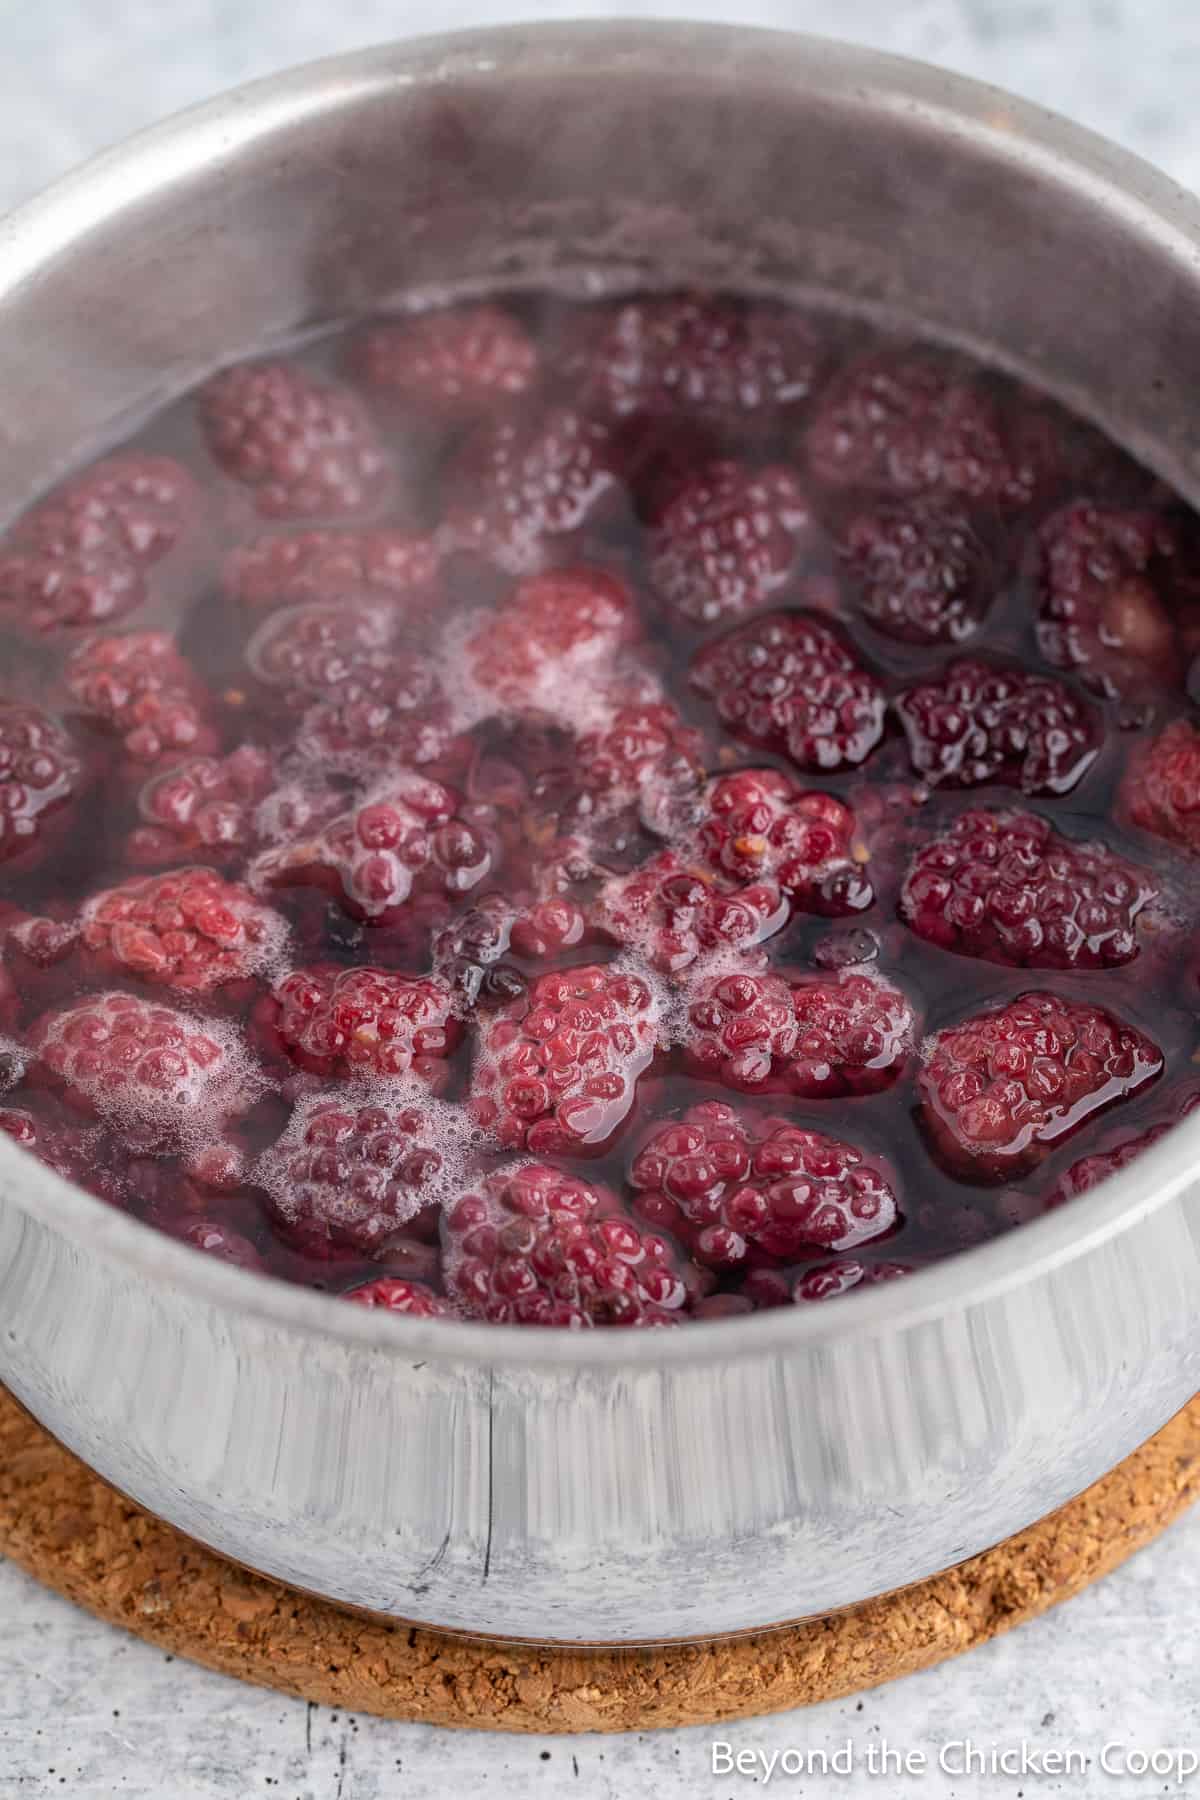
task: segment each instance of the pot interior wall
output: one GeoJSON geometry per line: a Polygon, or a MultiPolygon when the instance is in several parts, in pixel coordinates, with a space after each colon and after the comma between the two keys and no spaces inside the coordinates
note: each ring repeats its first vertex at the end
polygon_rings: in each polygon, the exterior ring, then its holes
{"type": "Polygon", "coordinates": [[[989,354],[1090,414],[1195,498],[1198,466],[1186,400],[1200,376],[1200,328],[1184,244],[1168,222],[1120,221],[1103,179],[1103,148],[1083,139],[1098,164],[1090,191],[1014,130],[1003,97],[976,90],[976,119],[943,113],[937,72],[908,75],[922,98],[889,102],[848,78],[836,54],[808,45],[802,87],[762,39],[696,30],[671,76],[605,34],[587,59],[555,49],[555,33],[508,37],[506,58],[429,47],[441,79],[426,87],[412,53],[331,70],[324,86],[277,87],[258,109],[246,98],[158,155],[146,139],[143,170],[111,163],[99,182],[61,189],[49,244],[0,235],[0,380],[6,397],[0,449],[0,513],[10,513],[56,473],[219,362],[421,291],[597,274],[616,284],[680,282],[834,291],[989,354]]]}

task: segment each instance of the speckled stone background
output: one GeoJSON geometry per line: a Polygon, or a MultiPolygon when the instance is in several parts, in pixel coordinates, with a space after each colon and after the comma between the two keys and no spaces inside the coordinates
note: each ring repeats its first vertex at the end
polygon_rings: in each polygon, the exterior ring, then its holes
{"type": "MultiPolygon", "coordinates": [[[[568,17],[612,12],[726,18],[825,32],[941,62],[1070,113],[1200,186],[1200,9],[1189,0],[770,0],[646,7],[452,0],[442,6],[406,0],[0,0],[0,208],[14,204],[96,149],[221,88],[306,59],[424,30],[525,16],[568,17]]],[[[0,1562],[0,1798],[126,1796],[147,1800],[439,1800],[459,1796],[567,1800],[730,1800],[764,1790],[760,1774],[712,1774],[712,1731],[699,1729],[614,1739],[529,1739],[467,1735],[343,1716],[249,1689],[177,1662],[86,1618],[0,1562]]],[[[1108,1581],[1059,1612],[961,1661],[855,1700],[722,1730],[737,1751],[831,1753],[852,1740],[858,1774],[773,1775],[766,1793],[913,1800],[1013,1800],[1063,1794],[1086,1800],[1147,1800],[1163,1793],[1200,1796],[1200,1779],[1176,1785],[1169,1774],[1107,1775],[1099,1764],[1106,1743],[1144,1750],[1200,1743],[1200,1515],[1194,1516],[1108,1581]],[[964,1738],[985,1750],[1081,1750],[1091,1761],[1084,1775],[955,1774],[964,1738]],[[880,1741],[926,1758],[925,1773],[872,1778],[865,1773],[867,1747],[880,1741]]]]}

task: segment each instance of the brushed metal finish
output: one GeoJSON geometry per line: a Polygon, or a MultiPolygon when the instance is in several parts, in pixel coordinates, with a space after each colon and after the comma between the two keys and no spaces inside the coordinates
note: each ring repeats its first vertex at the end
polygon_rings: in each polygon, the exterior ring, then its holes
{"type": "MultiPolygon", "coordinates": [[[[1200,1388],[1200,1116],[1097,1192],[1009,1236],[906,1280],[825,1306],[657,1333],[567,1334],[387,1318],[215,1264],[107,1209],[0,1140],[0,1377],[61,1440],[142,1504],[244,1563],[334,1598],[407,1619],[481,1633],[574,1641],[628,1641],[734,1632],[840,1606],[926,1576],[1028,1524],[1110,1468],[1200,1388]]],[[[86,445],[98,447],[217,362],[421,288],[603,270],[613,282],[674,278],[829,290],[953,336],[1077,405],[1200,498],[1195,393],[1200,390],[1200,214],[1192,200],[1132,157],[1000,93],[919,66],[807,39],[735,28],[625,24],[524,28],[421,42],[338,60],[241,91],[109,154],[0,226],[0,516],[14,511],[86,445]]]]}

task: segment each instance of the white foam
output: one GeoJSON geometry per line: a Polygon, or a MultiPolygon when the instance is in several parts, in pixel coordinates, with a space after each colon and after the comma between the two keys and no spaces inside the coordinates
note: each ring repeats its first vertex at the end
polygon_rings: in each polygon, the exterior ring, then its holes
{"type": "Polygon", "coordinates": [[[654,1053],[663,1053],[678,1041],[682,1025],[680,1010],[681,998],[679,992],[632,947],[608,966],[614,972],[634,976],[646,985],[650,995],[650,1007],[641,1016],[654,1031],[654,1053]]]}
{"type": "Polygon", "coordinates": [[[7,927],[4,935],[17,945],[35,964],[42,960],[37,953],[35,941],[40,930],[50,925],[55,935],[56,953],[52,960],[58,960],[60,951],[63,955],[74,943],[78,935],[79,924],[77,919],[64,921],[38,916],[31,916],[7,927]]]}
{"type": "MultiPolygon", "coordinates": [[[[614,649],[611,639],[603,635],[560,656],[544,656],[510,689],[497,690],[480,681],[474,671],[473,641],[499,614],[491,609],[480,609],[453,620],[443,633],[436,661],[450,703],[453,728],[463,733],[487,720],[541,716],[580,734],[609,729],[619,707],[613,696],[614,649]]],[[[631,694],[623,703],[643,701],[657,688],[652,677],[639,670],[630,676],[631,694]]]]}
{"type": "Polygon", "coordinates": [[[262,935],[253,948],[252,960],[248,960],[246,966],[252,972],[262,976],[267,985],[274,986],[286,975],[292,964],[292,928],[287,919],[270,907],[260,906],[255,911],[261,922],[262,935]]]}
{"type": "Polygon", "coordinates": [[[298,1101],[281,1136],[254,1163],[253,1177],[269,1193],[282,1218],[293,1224],[304,1224],[313,1216],[308,1201],[296,1190],[290,1171],[293,1158],[305,1152],[304,1135],[314,1115],[333,1107],[352,1112],[368,1106],[395,1113],[410,1108],[420,1114],[425,1128],[408,1142],[400,1162],[419,1149],[435,1150],[442,1163],[436,1174],[411,1190],[411,1205],[364,1218],[361,1199],[347,1189],[332,1187],[322,1191],[322,1208],[318,1222],[370,1240],[396,1230],[429,1204],[448,1206],[469,1184],[477,1156],[486,1146],[486,1137],[463,1105],[434,1099],[418,1077],[358,1079],[324,1088],[298,1101]]]}
{"type": "Polygon", "coordinates": [[[304,765],[294,765],[283,780],[259,803],[254,815],[254,833],[257,841],[267,847],[287,842],[306,832],[316,834],[324,823],[347,804],[347,796],[332,787],[317,768],[304,765]]]}
{"type": "MultiPolygon", "coordinates": [[[[165,1014],[174,1025],[190,1035],[201,1033],[215,1045],[219,1054],[207,1067],[190,1064],[183,1078],[166,1095],[143,1083],[130,1083],[115,1091],[103,1067],[91,1080],[67,1074],[64,1084],[80,1093],[112,1127],[126,1132],[130,1142],[140,1147],[175,1148],[195,1152],[221,1137],[226,1120],[247,1110],[264,1093],[267,1083],[254,1057],[232,1025],[153,1000],[136,1001],[152,1013],[165,1014]]],[[[83,1010],[131,1000],[128,994],[111,990],[59,1011],[49,1022],[44,1042],[55,1041],[57,1022],[83,1010]]]]}

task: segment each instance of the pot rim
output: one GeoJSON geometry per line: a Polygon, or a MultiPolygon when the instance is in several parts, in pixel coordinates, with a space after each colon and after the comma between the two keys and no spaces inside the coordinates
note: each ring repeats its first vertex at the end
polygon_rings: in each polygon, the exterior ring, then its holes
{"type": "MultiPolygon", "coordinates": [[[[1200,256],[1200,203],[1146,161],[1050,111],[993,86],[910,59],[787,30],[703,22],[614,19],[528,23],[415,37],[320,60],[240,86],[138,133],[80,166],[0,222],[0,301],[44,272],[95,225],[165,185],[233,157],[257,140],[374,94],[468,78],[511,81],[557,73],[597,78],[604,65],[648,76],[695,71],[718,83],[757,78],[786,85],[797,69],[820,72],[822,94],[914,118],[953,137],[969,138],[1073,189],[1191,264],[1200,256]]],[[[722,1362],[831,1345],[847,1338],[907,1329],[1028,1281],[1046,1278],[1143,1223],[1193,1179],[1200,1156],[1199,1113],[1175,1126],[1132,1166],[1070,1204],[902,1279],[841,1297],[838,1306],[796,1306],[647,1333],[615,1329],[586,1331],[380,1315],[332,1296],[218,1262],[116,1210],[56,1174],[0,1134],[0,1196],[65,1233],[80,1253],[100,1255],[226,1311],[398,1359],[487,1366],[655,1370],[680,1362],[722,1362]]]]}

